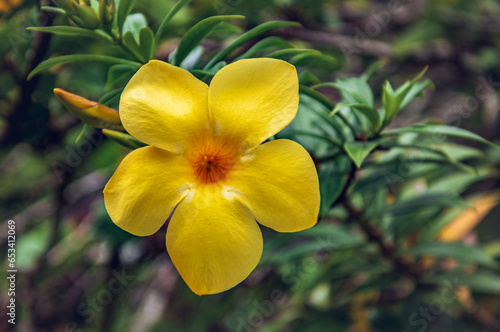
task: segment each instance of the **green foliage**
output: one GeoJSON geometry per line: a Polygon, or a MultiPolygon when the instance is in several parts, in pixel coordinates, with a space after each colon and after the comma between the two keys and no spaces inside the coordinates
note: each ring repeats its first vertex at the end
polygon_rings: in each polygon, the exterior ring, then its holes
{"type": "Polygon", "coordinates": [[[261,55],[266,51],[273,49],[283,48],[281,49],[290,48],[294,45],[280,37],[272,36],[271,37],[267,37],[257,42],[249,48],[250,49],[236,59],[236,60],[254,57],[261,55]]]}
{"type": "Polygon", "coordinates": [[[332,206],[342,193],[343,189],[346,185],[351,172],[351,163],[345,158],[335,158],[331,163],[325,164],[319,173],[321,199],[320,204],[320,215],[324,217],[328,214],[332,206]]]}
{"type": "Polygon", "coordinates": [[[384,117],[383,126],[387,126],[401,110],[403,108],[418,95],[421,94],[424,88],[433,86],[431,81],[427,80],[423,82],[418,82],[428,69],[424,68],[415,78],[401,86],[395,92],[388,81],[383,87],[383,91],[382,100],[384,117]]]}
{"type": "Polygon", "coordinates": [[[135,149],[146,146],[146,144],[144,144],[128,134],[114,130],[104,129],[103,134],[113,141],[130,149],[135,149]]]}
{"type": "MultiPolygon", "coordinates": [[[[500,13],[494,0],[477,6],[461,0],[428,4],[403,32],[369,36],[361,46],[359,28],[353,36],[341,36],[358,16],[375,9],[358,27],[377,21],[385,31],[404,24],[388,6],[391,19],[386,26],[374,17],[382,3],[366,1],[341,5],[327,1],[269,1],[243,2],[175,1],[60,1],[54,1],[58,7],[41,6],[42,11],[56,16],[55,24],[19,29],[17,21],[32,22],[38,11],[28,3],[4,17],[0,29],[0,44],[14,46],[7,51],[0,78],[1,108],[25,106],[20,98],[31,88],[30,103],[20,120],[3,110],[0,128],[9,128],[10,121],[22,123],[2,139],[0,198],[5,206],[4,217],[20,220],[19,266],[27,271],[19,278],[24,292],[34,299],[51,299],[44,330],[70,329],[64,325],[74,321],[85,331],[103,330],[120,331],[138,323],[144,331],[254,330],[257,326],[264,331],[403,331],[415,330],[411,317],[422,308],[431,308],[447,289],[452,295],[464,288],[471,292],[446,303],[433,328],[467,332],[495,321],[500,301],[498,222],[498,185],[499,145],[489,140],[486,118],[498,98],[498,65],[495,61],[497,35],[486,12],[500,13]],[[294,65],[298,70],[300,102],[297,116],[288,127],[271,139],[287,138],[299,142],[310,152],[318,170],[321,200],[318,225],[299,233],[281,234],[263,229],[265,247],[259,267],[244,283],[218,296],[198,298],[182,283],[164,251],[164,237],[156,235],[139,240],[113,225],[105,210],[100,191],[126,152],[146,146],[127,133],[104,129],[99,131],[76,122],[50,94],[53,87],[62,86],[109,107],[118,108],[123,89],[142,64],[156,58],[186,69],[209,85],[211,77],[230,62],[255,57],[279,58],[294,65]],[[95,313],[96,319],[88,322],[75,309],[108,287],[114,272],[123,269],[134,275],[135,280],[95,313]],[[429,114],[447,117],[439,102],[452,90],[471,95],[480,113],[459,113],[464,129],[427,118],[429,114]],[[33,32],[53,35],[53,47],[37,56],[48,60],[29,63],[33,32]],[[459,86],[441,87],[439,66],[449,71],[449,61],[459,68],[459,86]],[[462,75],[483,70],[488,85],[472,86],[462,75]],[[468,231],[447,243],[441,240],[458,223],[468,231]],[[446,57],[447,47],[470,50],[486,41],[480,51],[446,57]],[[74,306],[67,310],[56,306],[52,289],[65,289],[58,302],[74,306]],[[453,21],[474,24],[475,32],[453,28],[453,21]],[[272,19],[300,19],[308,33],[294,35],[302,25],[292,21],[268,21],[272,19]],[[37,88],[25,85],[23,79],[37,76],[41,83],[37,88]],[[20,76],[13,67],[19,64],[31,71],[20,76]],[[12,38],[15,29],[26,32],[31,37],[12,38]],[[434,102],[414,101],[424,95],[434,102]],[[491,317],[481,317],[477,312],[491,312],[491,317]],[[437,78],[435,87],[427,77],[437,78]],[[455,59],[467,59],[465,66],[455,59]],[[153,320],[144,324],[140,317],[153,320]],[[261,317],[257,325],[251,319],[261,317]]],[[[21,303],[21,324],[25,327],[45,319],[37,311],[37,302],[21,303]]]]}
{"type": "Polygon", "coordinates": [[[139,38],[140,30],[147,27],[148,26],[147,21],[144,15],[140,13],[135,13],[127,16],[122,28],[123,32],[123,36],[124,38],[126,34],[130,32],[131,33],[133,38],[138,42],[139,42],[139,38]]]}
{"type": "Polygon", "coordinates": [[[117,16],[116,14],[117,25],[120,35],[121,35],[124,28],[124,25],[130,13],[133,8],[136,1],[134,0],[121,0],[118,2],[117,9],[117,16]]]}
{"type": "Polygon", "coordinates": [[[57,35],[70,36],[88,37],[98,39],[107,42],[113,42],[111,38],[101,30],[91,30],[79,27],[67,26],[53,26],[51,27],[31,27],[27,28],[28,30],[37,31],[55,34],[57,35]]]}
{"type": "Polygon", "coordinates": [[[67,63],[82,62],[101,62],[117,64],[123,64],[133,66],[139,68],[140,64],[132,61],[110,56],[88,54],[81,54],[79,55],[69,55],[48,59],[41,63],[32,71],[28,77],[28,80],[40,72],[51,68],[55,66],[67,63]]]}
{"type": "Polygon", "coordinates": [[[495,144],[486,140],[480,136],[463,129],[455,127],[448,126],[434,125],[416,125],[407,127],[389,130],[384,133],[384,135],[396,135],[408,133],[417,133],[425,135],[444,136],[448,136],[466,139],[478,142],[495,147],[499,146],[495,144]]]}
{"type": "Polygon", "coordinates": [[[421,243],[411,248],[403,253],[417,257],[430,256],[438,258],[450,258],[462,263],[470,263],[492,267],[498,267],[497,262],[492,257],[485,253],[482,249],[463,244],[464,243],[446,242],[432,242],[430,243],[421,243]]]}
{"type": "Polygon", "coordinates": [[[190,0],[179,0],[170,10],[167,14],[163,19],[155,35],[155,41],[154,45],[157,46],[169,22],[190,0]]]}
{"type": "Polygon", "coordinates": [[[359,168],[364,160],[373,150],[378,145],[378,141],[362,142],[364,141],[352,141],[344,143],[344,149],[347,154],[356,165],[359,168]]]}
{"type": "Polygon", "coordinates": [[[260,25],[245,33],[239,37],[221,51],[212,57],[210,61],[206,65],[203,69],[205,70],[209,69],[221,61],[232,52],[245,43],[259,36],[276,29],[286,27],[299,26],[299,24],[295,22],[272,21],[274,22],[267,22],[260,25]]]}
{"type": "Polygon", "coordinates": [[[179,66],[183,61],[204,38],[214,29],[221,23],[226,20],[233,19],[243,19],[243,16],[238,16],[235,15],[231,16],[215,16],[207,18],[199,22],[190,29],[186,33],[179,44],[175,52],[172,62],[173,65],[179,66]]]}

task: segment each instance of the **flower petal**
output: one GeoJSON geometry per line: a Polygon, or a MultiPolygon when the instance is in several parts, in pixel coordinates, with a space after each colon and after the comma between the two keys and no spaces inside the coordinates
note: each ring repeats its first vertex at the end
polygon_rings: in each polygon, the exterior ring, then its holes
{"type": "Polygon", "coordinates": [[[189,190],[187,177],[189,173],[180,156],[154,147],[145,147],[133,151],[125,157],[104,189],[104,199],[106,208],[111,218],[115,224],[126,231],[138,236],[145,236],[153,234],[164,224],[179,201],[186,196],[189,190]]]}
{"type": "Polygon", "coordinates": [[[169,224],[166,239],[167,250],[176,268],[192,291],[199,295],[219,293],[233,287],[245,279],[257,265],[261,257],[263,246],[262,234],[258,225],[249,210],[233,197],[227,190],[217,186],[208,186],[189,194],[178,206],[169,224]]]}
{"type": "Polygon", "coordinates": [[[241,60],[226,66],[217,73],[210,84],[209,93],[209,102],[210,116],[216,135],[224,137],[233,137],[243,141],[244,146],[253,147],[278,132],[290,123],[296,114],[299,100],[298,87],[298,77],[295,67],[281,60],[263,58],[241,60]]]}
{"type": "Polygon", "coordinates": [[[127,85],[122,93],[119,107],[120,117],[125,128],[132,136],[150,145],[174,152],[184,151],[194,133],[206,132],[209,130],[208,113],[208,86],[197,79],[187,71],[158,60],[154,60],[140,68],[127,85]]]}
{"type": "Polygon", "coordinates": [[[280,232],[295,232],[312,227],[317,221],[320,199],[318,178],[314,163],[306,150],[297,143],[289,140],[281,139],[266,143],[257,147],[251,154],[242,157],[242,163],[231,175],[231,184],[235,189],[237,199],[250,209],[259,223],[280,232]]]}

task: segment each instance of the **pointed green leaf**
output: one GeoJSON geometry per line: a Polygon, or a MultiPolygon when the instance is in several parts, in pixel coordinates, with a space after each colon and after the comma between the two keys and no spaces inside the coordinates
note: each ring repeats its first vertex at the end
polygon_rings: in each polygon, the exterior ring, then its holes
{"type": "Polygon", "coordinates": [[[366,105],[358,104],[354,104],[350,106],[350,107],[359,112],[366,118],[369,120],[373,128],[372,132],[374,133],[377,132],[381,123],[380,113],[374,108],[366,105]]]}
{"type": "Polygon", "coordinates": [[[402,109],[406,106],[418,96],[423,96],[423,90],[427,87],[434,89],[434,85],[431,80],[426,80],[422,82],[416,82],[411,89],[407,93],[401,103],[401,107],[402,109]]]}
{"type": "Polygon", "coordinates": [[[371,64],[365,71],[360,78],[365,81],[367,82],[375,72],[382,68],[384,66],[389,62],[389,59],[387,58],[383,58],[371,64]]]}
{"type": "Polygon", "coordinates": [[[49,12],[57,14],[61,14],[66,15],[66,12],[61,8],[54,7],[50,6],[42,6],[41,5],[40,10],[47,12],[49,12]]]}
{"type": "Polygon", "coordinates": [[[394,114],[397,112],[396,110],[398,106],[397,105],[396,97],[393,89],[389,81],[386,81],[384,85],[382,87],[382,103],[383,107],[384,119],[382,127],[383,127],[387,126],[390,122],[391,120],[390,115],[394,114]]]}
{"type": "Polygon", "coordinates": [[[270,21],[262,24],[250,30],[236,39],[229,45],[224,49],[215,55],[207,64],[204,68],[205,70],[210,68],[218,62],[222,60],[240,46],[254,38],[255,38],[263,34],[276,29],[285,27],[300,26],[300,24],[296,22],[282,21],[270,21]]]}
{"type": "MultiPolygon", "coordinates": [[[[202,46],[198,45],[198,46],[194,48],[182,62],[179,66],[184,69],[188,70],[189,71],[193,70],[197,65],[201,59],[202,56],[204,52],[204,48],[202,46]]],[[[169,56],[169,60],[170,62],[170,58],[169,56]]],[[[171,52],[174,53],[176,52],[171,52]]]]}
{"type": "Polygon", "coordinates": [[[374,141],[369,141],[365,142],[361,141],[353,141],[344,143],[344,149],[348,155],[355,164],[359,168],[364,160],[370,153],[380,142],[376,140],[374,141]]]}
{"type": "MultiPolygon", "coordinates": [[[[310,109],[315,113],[319,116],[319,117],[323,119],[326,124],[329,124],[338,135],[341,139],[343,141],[345,141],[346,137],[344,132],[344,128],[338,119],[336,118],[331,117],[328,113],[321,111],[322,110],[310,109]]],[[[341,145],[340,141],[337,145],[341,145]]]]}
{"type": "Polygon", "coordinates": [[[414,213],[417,210],[425,209],[431,206],[441,207],[439,208],[458,206],[463,208],[467,206],[464,200],[455,194],[438,192],[439,193],[432,193],[428,193],[420,194],[413,197],[397,200],[392,205],[384,207],[384,211],[379,211],[374,214],[388,212],[395,215],[405,215],[414,213]]]}
{"type": "Polygon", "coordinates": [[[322,66],[329,65],[333,65],[337,63],[337,61],[334,57],[327,55],[315,52],[313,50],[309,50],[306,52],[302,52],[296,55],[288,61],[296,67],[312,64],[320,65],[322,66]]]}
{"type": "Polygon", "coordinates": [[[136,59],[145,64],[148,60],[140,46],[138,44],[131,31],[126,31],[123,36],[122,42],[123,46],[127,49],[133,54],[136,59]]]}
{"type": "Polygon", "coordinates": [[[212,31],[211,33],[214,34],[229,34],[238,35],[243,33],[243,30],[239,27],[229,23],[223,22],[222,22],[216,26],[212,31]]]}
{"type": "Polygon", "coordinates": [[[380,121],[381,121],[379,112],[374,108],[364,104],[350,104],[338,103],[332,112],[332,115],[338,113],[344,108],[350,108],[356,110],[369,120],[372,125],[375,133],[377,131],[380,125],[380,121]]]}
{"type": "Polygon", "coordinates": [[[139,45],[141,49],[144,53],[148,60],[152,59],[154,56],[155,49],[154,42],[154,34],[152,30],[148,27],[143,27],[139,32],[139,45]]]}
{"type": "Polygon", "coordinates": [[[480,272],[470,275],[462,275],[458,277],[458,284],[466,286],[474,292],[483,292],[487,294],[500,294],[500,278],[498,274],[498,273],[480,272]]]}
{"type": "Polygon", "coordinates": [[[333,138],[329,136],[316,133],[317,132],[312,132],[301,130],[286,130],[282,131],[275,136],[278,138],[293,138],[296,136],[305,136],[312,137],[323,140],[330,143],[334,146],[340,146],[340,143],[338,142],[333,138]]]}
{"type": "MultiPolygon", "coordinates": [[[[320,224],[312,228],[302,231],[300,235],[306,238],[304,241],[296,242],[291,246],[287,243],[280,242],[281,246],[272,248],[272,250],[268,250],[269,247],[266,247],[262,261],[259,264],[259,266],[265,266],[277,264],[290,261],[305,256],[309,256],[316,252],[328,250],[353,248],[358,246],[363,245],[363,238],[357,234],[354,233],[347,228],[337,224],[320,224]]],[[[267,242],[266,246],[270,246],[267,242]]]]}
{"type": "Polygon", "coordinates": [[[335,105],[327,98],[322,94],[316,91],[312,88],[303,85],[299,85],[299,93],[301,93],[310,97],[314,99],[326,107],[329,111],[334,109],[335,105]]]}
{"type": "Polygon", "coordinates": [[[495,176],[495,169],[489,165],[476,168],[474,173],[470,172],[465,174],[461,174],[459,178],[455,172],[450,173],[442,176],[428,184],[427,190],[430,192],[449,192],[457,194],[461,194],[466,190],[473,184],[495,176]]]}
{"type": "Polygon", "coordinates": [[[453,289],[460,285],[467,287],[474,292],[484,293],[488,295],[497,294],[495,295],[500,295],[500,276],[496,273],[481,271],[471,274],[466,274],[461,270],[459,271],[454,271],[438,274],[425,278],[424,282],[436,285],[445,286],[453,289]]]}
{"type": "Polygon", "coordinates": [[[329,211],[332,205],[342,192],[347,182],[350,173],[351,163],[345,158],[337,158],[334,162],[327,165],[319,172],[320,193],[321,197],[320,204],[320,215],[325,216],[329,211]]]}
{"type": "Polygon", "coordinates": [[[89,130],[93,128],[91,126],[84,123],[82,129],[79,134],[75,141],[75,144],[78,144],[80,141],[89,130]]]}
{"type": "Polygon", "coordinates": [[[307,86],[317,84],[320,82],[320,79],[315,75],[309,71],[307,70],[303,70],[305,71],[301,71],[298,76],[299,78],[299,84],[301,84],[307,86]]]}
{"type": "Polygon", "coordinates": [[[80,36],[93,38],[112,43],[113,39],[102,30],[91,30],[79,27],[67,26],[52,26],[48,27],[28,27],[27,30],[37,31],[59,35],[70,36],[80,36]]]}
{"type": "Polygon", "coordinates": [[[136,0],[120,0],[118,4],[117,13],[117,20],[118,28],[121,36],[123,30],[123,26],[125,22],[127,17],[130,13],[135,4],[136,0]]]}
{"type": "Polygon", "coordinates": [[[222,22],[226,20],[233,19],[244,19],[244,16],[236,15],[224,15],[222,16],[214,16],[206,18],[195,24],[192,28],[188,30],[182,39],[178,46],[173,59],[172,64],[178,67],[186,57],[214,28],[222,22]]]}
{"type": "Polygon", "coordinates": [[[427,80],[417,85],[418,82],[425,73],[428,67],[425,67],[417,76],[410,81],[407,82],[400,87],[394,92],[389,82],[384,85],[383,90],[382,102],[385,110],[385,118],[383,124],[384,127],[388,125],[394,118],[416,95],[420,94],[425,87],[429,86],[433,86],[431,81],[427,80]]]}
{"type": "Polygon", "coordinates": [[[130,135],[126,133],[121,132],[107,129],[103,129],[102,131],[104,135],[119,144],[128,148],[133,149],[141,148],[142,147],[146,146],[148,145],[136,139],[130,135]]]}
{"type": "Polygon", "coordinates": [[[388,130],[383,133],[383,136],[399,135],[409,133],[417,133],[425,135],[433,135],[437,142],[437,137],[442,136],[447,136],[461,138],[470,140],[482,143],[493,147],[500,148],[499,146],[487,140],[476,134],[464,129],[456,127],[443,125],[413,125],[415,126],[406,127],[395,129],[388,130]]]}
{"type": "MultiPolygon", "coordinates": [[[[420,150],[424,152],[428,152],[428,154],[432,154],[437,155],[442,157],[444,162],[448,163],[454,166],[459,170],[475,174],[475,170],[471,167],[465,164],[461,163],[450,155],[445,149],[436,146],[420,145],[416,143],[412,144],[402,144],[391,142],[386,141],[381,144],[385,147],[391,148],[399,148],[407,150],[414,150],[412,149],[420,150]]],[[[426,155],[419,155],[422,159],[426,155]]]]}
{"type": "MultiPolygon", "coordinates": [[[[435,174],[443,169],[443,165],[439,163],[425,163],[413,164],[410,169],[402,175],[400,168],[401,163],[397,162],[389,165],[384,165],[381,167],[374,170],[363,177],[357,180],[354,184],[353,190],[361,192],[370,192],[380,187],[384,188],[398,186],[411,180],[419,177],[431,174],[435,174]]],[[[372,166],[379,166],[379,163],[371,163],[372,166]]]]}
{"type": "Polygon", "coordinates": [[[206,77],[211,77],[215,76],[215,73],[213,71],[201,70],[195,69],[190,71],[192,75],[201,80],[202,80],[206,77]]]}
{"type": "Polygon", "coordinates": [[[464,244],[460,242],[430,242],[426,243],[420,243],[404,252],[405,255],[411,255],[416,257],[431,256],[438,258],[451,258],[462,263],[469,263],[492,267],[498,266],[494,259],[482,250],[481,248],[464,244]]]}
{"type": "Polygon", "coordinates": [[[153,41],[154,37],[153,33],[151,29],[147,27],[142,27],[138,33],[138,37],[134,37],[133,32],[129,30],[124,33],[122,43],[137,59],[143,63],[147,62],[153,57],[154,49],[153,41]]]}
{"type": "Polygon", "coordinates": [[[272,37],[267,37],[260,41],[256,43],[246,52],[237,58],[236,60],[244,59],[254,57],[259,54],[270,49],[291,48],[294,46],[287,41],[279,37],[271,36],[272,37]]]}
{"type": "Polygon", "coordinates": [[[209,77],[213,77],[218,71],[227,65],[226,61],[221,61],[214,66],[209,70],[191,70],[191,72],[194,76],[203,81],[204,80],[209,77]]]}
{"type": "Polygon", "coordinates": [[[132,14],[127,17],[123,26],[123,34],[126,34],[127,32],[131,32],[137,44],[139,43],[140,39],[140,30],[143,28],[147,27],[147,21],[144,15],[140,13],[135,13],[133,14],[132,14]]]}
{"type": "Polygon", "coordinates": [[[357,234],[353,232],[348,228],[339,224],[333,224],[319,224],[314,227],[308,229],[301,232],[300,235],[302,236],[314,238],[320,238],[329,237],[332,241],[336,241],[343,242],[344,244],[357,243],[362,242],[363,238],[357,234]]]}
{"type": "Polygon", "coordinates": [[[121,85],[125,86],[126,84],[134,74],[137,70],[137,67],[133,67],[128,65],[118,64],[119,65],[114,65],[109,68],[105,88],[105,90],[109,90],[111,88],[116,85],[121,85]]]}
{"type": "Polygon", "coordinates": [[[119,64],[125,64],[133,66],[138,68],[142,65],[140,63],[110,56],[100,55],[82,54],[77,55],[69,55],[61,56],[53,58],[46,60],[41,63],[29,74],[28,79],[29,80],[35,75],[44,70],[46,70],[58,65],[75,62],[101,62],[119,64]]]}
{"type": "Polygon", "coordinates": [[[322,54],[318,51],[309,49],[288,48],[287,48],[286,49],[282,49],[265,55],[265,57],[272,58],[281,59],[285,59],[290,56],[295,56],[295,55],[308,53],[309,54],[315,54],[317,55],[322,54]]]}
{"type": "Polygon", "coordinates": [[[108,106],[119,99],[121,94],[123,90],[123,88],[119,88],[114,90],[113,90],[105,94],[100,98],[98,102],[101,104],[108,106]]]}
{"type": "Polygon", "coordinates": [[[155,35],[154,41],[155,49],[159,42],[159,41],[163,35],[166,28],[170,20],[176,15],[178,11],[182,9],[190,0],[179,0],[170,10],[164,18],[161,23],[155,35]]]}
{"type": "Polygon", "coordinates": [[[313,86],[313,90],[322,87],[330,87],[340,90],[344,103],[353,104],[362,104],[367,105],[373,107],[373,94],[371,89],[367,83],[360,78],[353,77],[346,79],[339,79],[332,83],[331,82],[323,83],[313,86]]]}

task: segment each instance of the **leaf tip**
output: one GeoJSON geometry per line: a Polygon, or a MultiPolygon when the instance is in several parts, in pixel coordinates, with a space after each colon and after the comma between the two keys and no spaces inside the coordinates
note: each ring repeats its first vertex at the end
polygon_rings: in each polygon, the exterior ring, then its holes
{"type": "Polygon", "coordinates": [[[32,77],[36,75],[37,73],[37,71],[36,73],[34,69],[33,71],[31,71],[28,75],[26,79],[26,81],[30,81],[32,77]]]}

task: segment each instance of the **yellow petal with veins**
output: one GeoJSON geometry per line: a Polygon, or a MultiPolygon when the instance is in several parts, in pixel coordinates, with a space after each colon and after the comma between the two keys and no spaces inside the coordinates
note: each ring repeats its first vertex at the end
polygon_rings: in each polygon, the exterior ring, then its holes
{"type": "Polygon", "coordinates": [[[252,154],[243,157],[241,163],[231,175],[230,183],[235,189],[237,199],[250,209],[259,223],[280,232],[295,232],[312,227],[317,221],[320,201],[319,182],[314,163],[306,150],[297,143],[289,140],[281,139],[266,143],[257,147],[252,154]]]}
{"type": "Polygon", "coordinates": [[[242,205],[228,190],[219,186],[209,186],[192,192],[178,205],[168,227],[166,239],[167,250],[176,268],[192,291],[199,295],[219,293],[233,287],[245,279],[257,265],[262,254],[263,244],[261,232],[258,225],[249,210],[242,205]]]}
{"type": "Polygon", "coordinates": [[[144,147],[133,151],[125,157],[104,189],[104,201],[108,213],[115,224],[126,231],[138,236],[146,236],[155,233],[166,221],[177,204],[188,192],[189,170],[180,156],[154,147],[144,147]]]}
{"type": "Polygon", "coordinates": [[[263,58],[241,60],[226,66],[217,73],[210,84],[209,93],[209,104],[211,121],[217,136],[240,140],[245,147],[253,147],[275,134],[289,124],[296,115],[299,100],[298,87],[298,79],[295,67],[281,60],[263,58]]]}
{"type": "Polygon", "coordinates": [[[119,108],[120,117],[124,127],[131,135],[143,142],[153,146],[174,152],[184,151],[196,137],[195,135],[208,132],[209,128],[207,99],[208,89],[206,84],[197,79],[187,71],[161,61],[153,60],[139,69],[126,86],[121,96],[119,108]]]}

